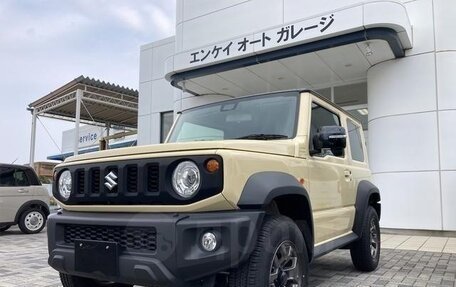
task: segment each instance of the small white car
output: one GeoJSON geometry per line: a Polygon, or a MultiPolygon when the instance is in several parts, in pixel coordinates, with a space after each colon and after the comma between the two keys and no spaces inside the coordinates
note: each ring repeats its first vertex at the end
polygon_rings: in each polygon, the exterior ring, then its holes
{"type": "Polygon", "coordinates": [[[47,218],[50,212],[49,207],[50,197],[46,188],[42,186],[35,172],[31,167],[16,165],[4,164],[0,164],[0,232],[4,232],[12,226],[17,224],[22,232],[28,234],[33,234],[41,232],[45,226],[47,218]]]}

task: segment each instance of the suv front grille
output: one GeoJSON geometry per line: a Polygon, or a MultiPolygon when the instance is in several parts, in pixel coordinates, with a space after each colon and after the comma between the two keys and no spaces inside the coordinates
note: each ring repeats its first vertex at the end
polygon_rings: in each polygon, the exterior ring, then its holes
{"type": "Polygon", "coordinates": [[[213,196],[222,192],[223,188],[223,166],[222,157],[215,155],[206,156],[202,155],[187,158],[179,157],[156,158],[150,159],[135,159],[119,161],[97,162],[85,164],[58,167],[55,172],[58,178],[63,170],[69,170],[73,177],[72,192],[68,199],[63,198],[58,189],[58,180],[54,181],[53,188],[53,194],[58,201],[68,205],[187,205],[213,196]],[[176,166],[183,160],[191,160],[201,169],[201,187],[194,197],[187,199],[180,198],[175,192],[172,186],[172,174],[176,166]],[[213,158],[217,159],[221,165],[220,171],[214,173],[204,172],[207,160],[213,158]]]}
{"type": "Polygon", "coordinates": [[[83,204],[152,204],[158,200],[160,183],[159,180],[160,176],[159,163],[150,163],[144,166],[136,164],[116,165],[108,165],[104,167],[92,167],[84,169],[78,168],[74,173],[75,180],[74,187],[76,192],[70,201],[74,201],[83,204]],[[115,176],[115,184],[109,189],[105,184],[107,181],[106,176],[112,172],[115,176]]]}
{"type": "Polygon", "coordinates": [[[131,227],[109,226],[71,225],[64,225],[64,240],[65,244],[70,245],[74,244],[75,240],[88,240],[112,242],[116,243],[125,250],[129,251],[155,251],[157,246],[156,237],[156,229],[152,227],[131,227]]]}

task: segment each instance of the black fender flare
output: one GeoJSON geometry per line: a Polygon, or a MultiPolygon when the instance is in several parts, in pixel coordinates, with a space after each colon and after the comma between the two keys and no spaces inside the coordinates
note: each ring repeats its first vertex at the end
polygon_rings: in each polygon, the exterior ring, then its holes
{"type": "Polygon", "coordinates": [[[44,214],[45,212],[46,217],[49,216],[50,212],[48,205],[44,201],[38,200],[30,200],[32,201],[28,201],[21,206],[18,210],[15,217],[15,223],[17,224],[19,221],[21,214],[25,211],[33,207],[38,207],[43,210],[44,214]]]}
{"type": "Polygon", "coordinates": [[[363,180],[359,182],[357,189],[357,193],[355,205],[355,210],[356,208],[353,230],[354,233],[358,235],[358,237],[362,237],[363,223],[367,208],[371,205],[375,208],[380,219],[381,214],[380,195],[379,189],[372,183],[366,180],[363,180]]]}
{"type": "Polygon", "coordinates": [[[238,203],[238,207],[242,209],[260,209],[264,210],[272,203],[274,199],[284,196],[300,196],[306,203],[308,207],[302,208],[302,218],[306,219],[309,231],[304,231],[304,236],[307,242],[309,253],[309,258],[312,258],[313,254],[314,240],[314,229],[313,216],[311,202],[308,192],[298,180],[293,176],[284,172],[270,171],[256,173],[250,176],[245,185],[238,203]]]}

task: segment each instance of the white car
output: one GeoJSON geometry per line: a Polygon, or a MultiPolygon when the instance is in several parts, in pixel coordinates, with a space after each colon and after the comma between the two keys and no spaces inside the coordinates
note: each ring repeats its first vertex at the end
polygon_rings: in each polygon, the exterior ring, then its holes
{"type": "Polygon", "coordinates": [[[39,233],[45,226],[47,218],[50,212],[49,207],[50,197],[46,188],[42,186],[35,172],[31,167],[16,165],[0,164],[0,232],[6,231],[12,226],[17,224],[22,232],[28,234],[39,233]]]}

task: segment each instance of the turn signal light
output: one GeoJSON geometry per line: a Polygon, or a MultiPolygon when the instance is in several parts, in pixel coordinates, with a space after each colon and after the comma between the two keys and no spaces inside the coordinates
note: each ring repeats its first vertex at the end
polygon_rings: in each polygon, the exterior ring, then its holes
{"type": "Polygon", "coordinates": [[[206,170],[211,173],[214,173],[218,171],[220,167],[220,165],[218,161],[214,159],[211,159],[206,162],[206,170]]]}

